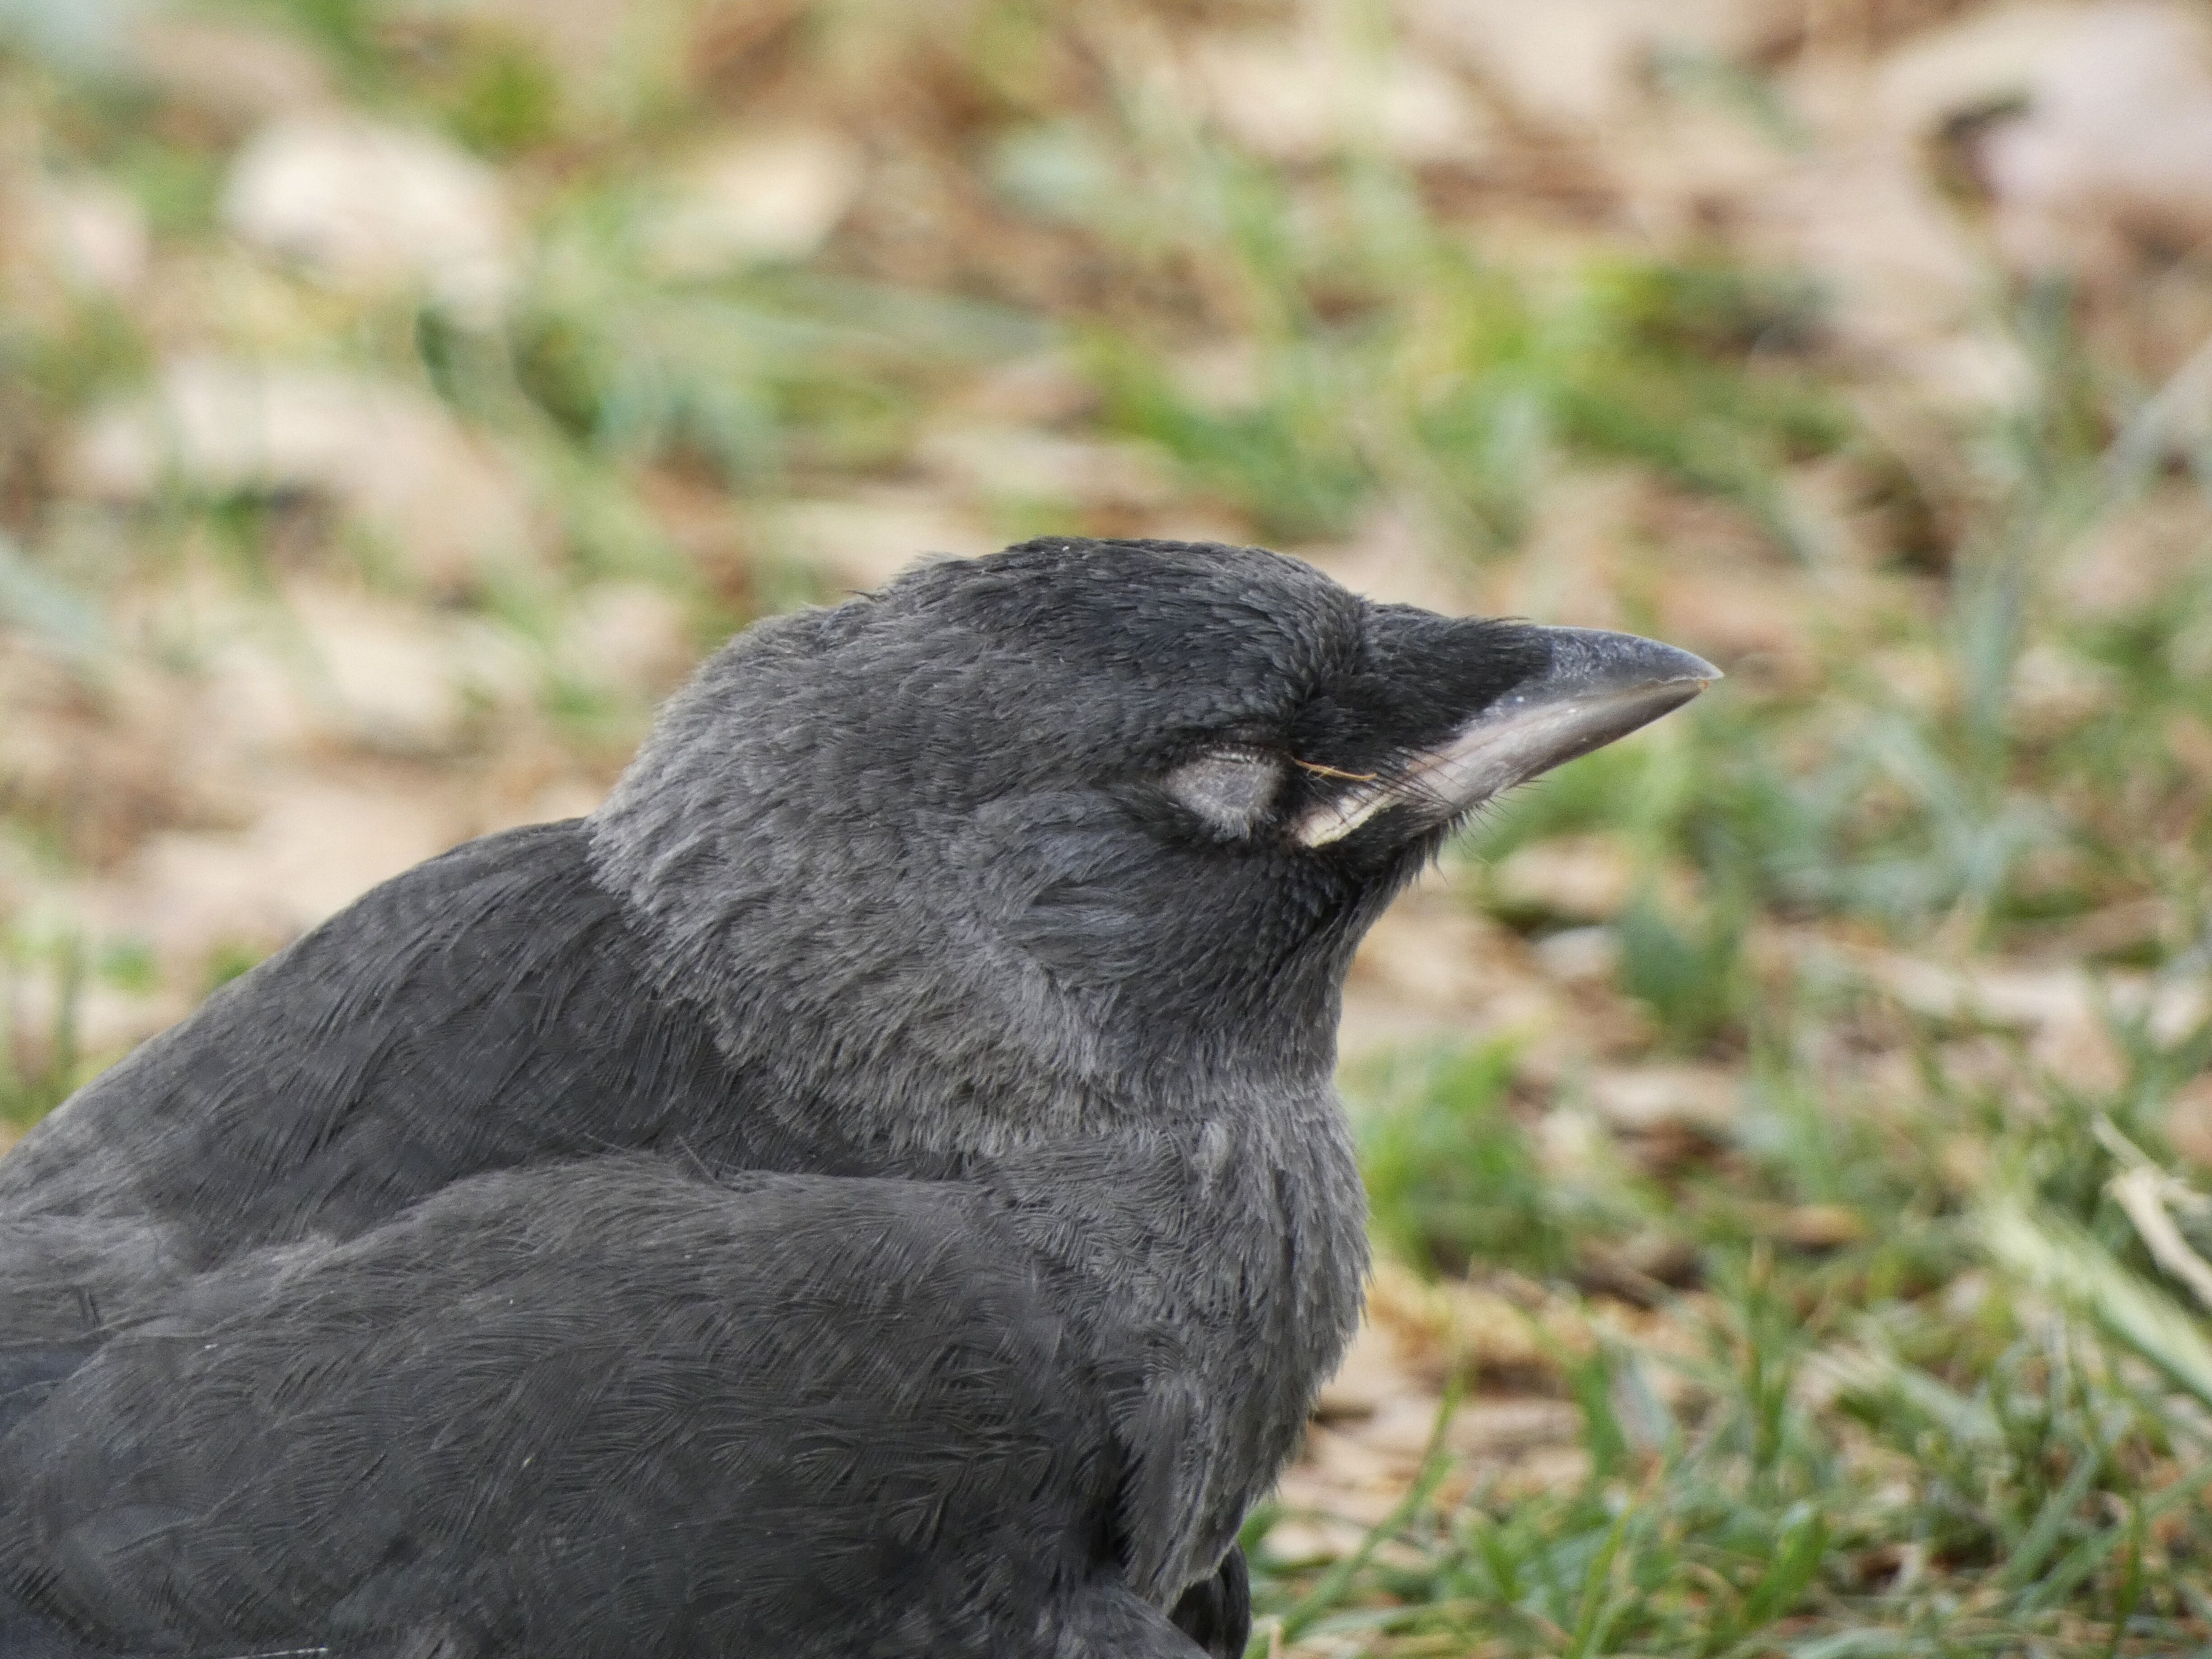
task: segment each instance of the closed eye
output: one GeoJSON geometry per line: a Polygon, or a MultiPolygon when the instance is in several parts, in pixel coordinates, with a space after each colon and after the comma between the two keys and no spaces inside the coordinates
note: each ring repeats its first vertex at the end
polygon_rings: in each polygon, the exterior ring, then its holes
{"type": "Polygon", "coordinates": [[[1166,793],[1219,836],[1245,837],[1273,811],[1285,780],[1285,765],[1279,757],[1261,750],[1237,748],[1211,750],[1176,767],[1161,780],[1166,793]]]}

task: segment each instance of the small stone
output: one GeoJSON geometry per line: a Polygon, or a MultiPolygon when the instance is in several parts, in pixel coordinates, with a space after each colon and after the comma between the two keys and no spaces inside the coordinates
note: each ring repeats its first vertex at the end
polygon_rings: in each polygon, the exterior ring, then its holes
{"type": "Polygon", "coordinates": [[[489,566],[526,556],[534,532],[528,502],[519,480],[495,452],[468,434],[441,404],[410,386],[364,375],[196,356],[171,362],[149,393],[98,410],[81,427],[67,461],[72,483],[81,495],[133,502],[149,501],[170,488],[211,495],[305,494],[329,499],[385,545],[380,549],[428,586],[446,591],[465,586],[489,566]]]}
{"type": "Polygon", "coordinates": [[[730,137],[705,149],[677,177],[670,203],[650,221],[644,235],[658,263],[671,274],[700,278],[755,263],[803,260],[818,251],[853,206],[865,179],[865,155],[853,141],[830,127],[799,127],[782,131],[730,137]]]}
{"type": "Polygon", "coordinates": [[[498,177],[468,154],[433,133],[329,112],[283,117],[261,129],[234,163],[222,200],[223,222],[240,240],[264,253],[293,262],[337,288],[378,292],[419,284],[436,301],[472,325],[489,325],[501,314],[515,280],[513,227],[498,177]]]}

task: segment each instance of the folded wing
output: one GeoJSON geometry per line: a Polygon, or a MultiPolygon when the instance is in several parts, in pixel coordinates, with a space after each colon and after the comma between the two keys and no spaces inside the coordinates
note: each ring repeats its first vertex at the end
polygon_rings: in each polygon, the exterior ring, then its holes
{"type": "Polygon", "coordinates": [[[1085,1621],[1134,1620],[1159,1654],[1198,1650],[1120,1590],[1111,1522],[1120,1474],[1103,1399],[976,1194],[952,1184],[771,1176],[710,1183],[663,1159],[624,1157],[471,1179],[352,1242],[276,1249],[203,1277],[173,1313],[116,1338],[41,1397],[0,1441],[0,1609],[10,1603],[22,1652],[60,1632],[98,1647],[246,1654],[287,1648],[530,1655],[1073,1653],[1106,1638],[1085,1621]]]}

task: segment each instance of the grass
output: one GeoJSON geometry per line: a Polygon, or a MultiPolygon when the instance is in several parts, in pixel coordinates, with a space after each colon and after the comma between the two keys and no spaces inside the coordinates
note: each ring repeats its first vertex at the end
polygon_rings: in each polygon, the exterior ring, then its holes
{"type": "MultiPolygon", "coordinates": [[[[1693,712],[1673,741],[1595,756],[1513,803],[1477,832],[1474,851],[1496,856],[1560,832],[1611,834],[1698,896],[1669,908],[1648,884],[1618,915],[1617,990],[1647,1011],[1657,1048],[1743,1061],[1747,1107],[1723,1144],[1589,1194],[1540,1164],[1529,1126],[1558,1107],[1492,1049],[1438,1063],[1412,1093],[1370,1091],[1367,1149],[1378,1236],[1413,1264],[1549,1273],[1582,1308],[1612,1305],[1587,1273],[1597,1249],[1632,1230],[1667,1239],[1687,1267],[1649,1296],[1668,1340],[1656,1346],[1616,1332],[1549,1384],[1583,1409],[1587,1477],[1576,1490],[1427,1503],[1316,1611],[1310,1572],[1263,1576],[1262,1601],[1346,1652],[1756,1654],[2171,1653],[2212,1645],[2207,1308],[2191,1299],[2188,1258],[2208,1243],[2203,1198],[2159,1136],[2166,1099],[2212,1053],[2204,1012],[2161,1034],[2108,1005],[2099,1015],[2124,1063],[2100,1088],[2056,1074],[2006,1038],[2003,1081],[1974,1084],[1960,1073],[1972,1021],[1915,1016],[1808,950],[1809,937],[1878,939],[1931,956],[2005,944],[2142,890],[2142,835],[2112,820],[2111,793],[2170,692],[2163,623],[2078,629],[2033,599],[2033,567],[1993,564],[1958,573],[1959,601],[1932,638],[1966,696],[1932,711],[1869,696],[1853,720],[1785,699],[1693,712]],[[2022,651],[2060,641],[2115,669],[2114,699],[2057,740],[2026,732],[2005,688],[2022,651]],[[2134,1168],[2175,1206],[2163,1266],[2154,1233],[2115,1199],[2134,1168]],[[1919,1055],[1912,1085],[1871,1088],[1858,1071],[1873,1048],[1895,1046],[1919,1055]],[[1816,1246],[1793,1244],[1774,1219],[1817,1207],[1856,1219],[1816,1246]],[[1673,1373],[1682,1386],[1622,1398],[1638,1367],[1673,1373]]],[[[2126,960],[2191,985],[2202,957],[2133,939],[2126,960]]],[[[2178,915],[2202,916],[2199,876],[2175,860],[2157,890],[2178,915]]],[[[2181,787],[2155,767],[2122,787],[2181,787]]]]}
{"type": "MultiPolygon", "coordinates": [[[[2204,1016],[2156,1036],[2108,1005],[2097,1015],[2124,1065],[2100,1088],[2051,1070],[2006,1036],[2002,1083],[1960,1075],[1973,1023],[1905,1010],[1847,965],[1854,940],[1937,958],[2017,948],[2147,894],[2179,924],[2106,960],[2184,984],[2201,971],[2202,878],[2187,854],[2147,857],[2146,817],[2113,812],[2128,795],[2197,845],[2202,795],[2156,752],[2171,696],[2200,708],[2169,665],[2201,599],[2085,623],[2052,601],[2050,573],[2081,529],[2125,504],[2097,448],[2120,417],[2083,418],[2076,357],[2027,338],[2045,376],[2041,398],[1984,441],[1985,490],[1947,573],[1945,604],[1900,623],[1941,692],[1902,696],[1832,647],[1813,693],[1728,687],[1659,739],[1593,756],[1492,815],[1464,850],[1485,861],[1566,833],[1630,847],[1641,877],[1612,925],[1614,992],[1644,1015],[1650,1048],[1739,1067],[1745,1108],[1718,1143],[1579,1171],[1547,1167],[1536,1132],[1572,1103],[1553,1085],[1516,1079],[1511,1048],[1480,1048],[1369,1082],[1361,1105],[1377,1238],[1422,1271],[1543,1280],[1598,1329],[1587,1354],[1558,1358],[1544,1385],[1579,1408],[1583,1479],[1537,1493],[1440,1486],[1377,1528],[1356,1555],[1318,1569],[1259,1554],[1261,1607],[1312,1650],[1381,1655],[2172,1653],[2212,1647],[2212,1509],[2206,1504],[2208,1309],[2191,1299],[2208,1233],[2200,1189],[2157,1137],[2169,1092],[2206,1060],[2204,1016]],[[2032,653],[2109,670],[2070,720],[2038,720],[2020,690],[2032,653]],[[1676,1267],[1631,1289],[1650,1317],[1626,1324],[1607,1261],[1627,1237],[1676,1267]],[[2164,1234],[2118,1200],[2132,1167],[2175,1206],[2164,1234]],[[1917,1054],[1911,1084],[1870,1087],[1859,1068],[1881,1048],[1917,1054]]],[[[1771,509],[1784,462],[1771,449],[1727,477],[1656,441],[1625,450],[1690,487],[1729,495],[1799,553],[1771,509]]],[[[1645,365],[1581,438],[1694,426],[1640,421],[1644,400],[1682,396],[1645,365]]],[[[1683,307],[1695,284],[1648,273],[1628,284],[1683,307]]],[[[1548,925],[1503,908],[1509,927],[1548,925]]]]}
{"type": "Polygon", "coordinates": [[[1608,1328],[1588,1357],[1557,1368],[1551,1384],[1581,1409],[1587,1477],[1565,1490],[1427,1500],[1382,1529],[1394,1549],[1331,1581],[1326,1607],[1315,1602],[1316,1573],[1262,1569],[1261,1604],[1346,1650],[1381,1653],[1898,1654],[2185,1652],[2204,1645],[2212,1526],[2200,1492],[2208,1466],[2204,1324],[2141,1263],[2141,1244],[2112,1225],[2103,1162],[2067,1130],[1990,1129],[1972,1103],[1931,1100],[1882,1133],[1830,1115],[1843,1103],[1782,1072],[1743,1123],[1726,1178],[1697,1170],[1605,1194],[1614,1213],[1575,1227],[1576,1205],[1525,1177],[1533,1158],[1495,1145],[1423,1186],[1390,1181],[1407,1115],[1457,1119],[1465,1109],[1464,1068],[1443,1071],[1435,1091],[1370,1146],[1383,1237],[1417,1228],[1414,1261],[1448,1248],[1533,1269],[1620,1224],[1621,1207],[1680,1243],[1692,1265],[1686,1290],[1656,1288],[1660,1345],[1608,1328]],[[2021,1175],[2019,1192],[1958,1190],[1936,1175],[1946,1137],[1978,1134],[2021,1175]],[[1808,1249],[1774,1237],[1773,1218],[1816,1204],[1865,1218],[1858,1243],[1808,1249]],[[1508,1171],[1473,1215],[1438,1204],[1474,1166],[1508,1171]],[[1509,1205],[1521,1225],[1498,1249],[1496,1221],[1509,1205]]]}
{"type": "MultiPolygon", "coordinates": [[[[112,184],[145,211],[155,262],[137,294],[100,297],[19,262],[0,294],[0,664],[34,664],[46,707],[125,709],[172,617],[361,562],[293,501],[180,496],[134,514],[70,493],[71,423],[179,352],[221,348],[352,365],[428,392],[522,473],[548,524],[530,562],[431,594],[392,574],[380,592],[476,625],[546,667],[536,699],[425,783],[489,771],[507,750],[602,781],[641,720],[646,692],[605,686],[555,646],[602,584],[638,581],[672,594],[700,641],[825,579],[774,565],[769,515],[790,498],[932,489],[919,440],[1043,356],[1062,387],[1040,408],[983,416],[1149,450],[1172,481],[1167,501],[953,500],[977,522],[1141,534],[1198,520],[1291,545],[1356,540],[1381,512],[1408,519],[1474,581],[1522,571],[1565,484],[1627,476],[1656,516],[1614,535],[1622,612],[1654,628],[1675,569],[1716,530],[1787,594],[1795,665],[1748,662],[1696,708],[1503,804],[1452,854],[1453,890],[1516,961],[1566,927],[1603,929],[1598,974],[1561,993],[1574,1062],[1544,1061],[1525,1035],[1403,1055],[1351,1078],[1380,1249],[1402,1269],[1524,1311],[1534,1344],[1513,1367],[1446,1362],[1437,1433],[1382,1523],[1316,1555],[1271,1546],[1281,1504],[1248,1528],[1262,1623],[1255,1654],[1596,1656],[2162,1655],[2212,1649],[2212,1334],[2189,1261],[2212,1250],[2207,1184],[2168,1109],[2212,1060],[2212,1019],[2191,999],[2212,955],[2212,568],[2182,556],[2122,599],[2079,600],[2081,550],[2137,514],[2195,501],[2203,456],[2157,438],[2157,403],[2103,300],[1990,280],[1991,327],[2026,365],[2022,395],[1984,415],[1894,410],[1913,394],[1838,344],[1850,297],[1709,232],[1660,239],[1524,189],[1403,161],[1358,120],[1322,155],[1261,155],[1149,72],[1134,42],[1187,26],[1116,3],[1088,16],[982,0],[940,36],[883,5],[800,6],[786,27],[685,37],[682,7],[648,8],[590,74],[511,27],[345,0],[242,0],[220,15],[280,28],[363,108],[441,130],[499,168],[526,227],[514,303],[489,326],[406,293],[346,294],[229,246],[219,222],[234,119],[105,70],[56,35],[14,36],[0,83],[49,173],[112,184]],[[652,216],[688,145],[767,112],[827,120],[864,140],[876,171],[843,229],[812,259],[678,273],[655,259],[652,216]],[[1533,1395],[1572,1407],[1575,1455],[1536,1481],[1455,1446],[1449,1407],[1533,1395]],[[1690,1132],[1649,1134],[1605,1121],[1585,1086],[1595,1066],[1718,1074],[1734,1108],[1690,1132]],[[1619,854],[1626,896],[1595,920],[1513,899],[1485,870],[1566,836],[1619,854]]],[[[1,956],[0,1119],[28,1123],[82,1076],[81,995],[199,994],[253,957],[233,944],[173,963],[114,940],[1,956]]],[[[16,939],[45,893],[78,879],[37,772],[0,740],[0,919],[16,939]]],[[[1765,70],[1679,53],[1657,65],[1659,94],[1719,110],[1784,155],[1820,141],[1765,70]]]]}

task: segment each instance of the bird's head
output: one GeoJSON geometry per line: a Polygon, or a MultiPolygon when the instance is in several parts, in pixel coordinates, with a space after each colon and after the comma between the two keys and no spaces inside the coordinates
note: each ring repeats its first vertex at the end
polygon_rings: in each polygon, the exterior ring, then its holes
{"type": "Polygon", "coordinates": [[[655,933],[668,987],[705,1006],[734,1058],[781,1068],[786,1090],[900,1135],[917,1103],[951,1101],[980,1133],[1010,1134],[1219,1086],[1224,1078],[1286,1085],[1328,1077],[1341,981],[1359,936],[1459,821],[1505,789],[1633,730],[1693,697],[1718,672],[1690,653],[1629,635],[1443,616],[1363,600],[1305,565],[1263,550],[1212,544],[1046,538],[981,559],[927,564],[848,604],[760,623],[736,638],[673,700],[592,830],[602,878],[631,898],[655,933]]]}

